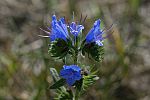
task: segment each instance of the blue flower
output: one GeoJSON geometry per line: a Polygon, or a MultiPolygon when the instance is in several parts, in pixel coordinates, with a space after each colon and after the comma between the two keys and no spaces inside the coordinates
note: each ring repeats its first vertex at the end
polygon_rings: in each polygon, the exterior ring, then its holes
{"type": "Polygon", "coordinates": [[[80,25],[76,25],[76,23],[74,22],[72,22],[69,27],[70,29],[70,33],[74,35],[74,36],[78,36],[78,35],[82,30],[83,28],[84,30],[84,26],[80,25]]]}
{"type": "Polygon", "coordinates": [[[68,66],[64,65],[62,70],[60,72],[60,76],[65,79],[66,79],[67,84],[70,86],[72,86],[76,81],[81,79],[82,78],[81,74],[81,70],[79,66],[75,65],[72,65],[68,66]]]}
{"type": "MultiPolygon", "coordinates": [[[[59,38],[64,40],[68,40],[67,39],[69,35],[68,34],[67,25],[65,23],[65,19],[64,18],[60,18],[58,22],[55,15],[53,15],[52,18],[52,22],[51,23],[52,27],[51,32],[49,35],[51,41],[53,41],[59,38]]],[[[48,29],[50,30],[49,27],[48,29]]]]}
{"type": "Polygon", "coordinates": [[[102,37],[103,33],[103,32],[100,28],[100,19],[96,20],[98,21],[95,21],[94,25],[88,33],[85,39],[87,43],[89,43],[94,42],[100,46],[103,46],[103,42],[102,44],[104,38],[102,37]]]}

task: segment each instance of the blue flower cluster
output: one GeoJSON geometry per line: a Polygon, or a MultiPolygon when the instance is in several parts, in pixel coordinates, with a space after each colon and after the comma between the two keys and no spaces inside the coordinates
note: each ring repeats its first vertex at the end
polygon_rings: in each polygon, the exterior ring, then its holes
{"type": "Polygon", "coordinates": [[[86,41],[87,43],[96,42],[96,44],[100,45],[98,46],[103,46],[102,41],[103,39],[102,34],[103,36],[103,32],[100,28],[100,19],[99,19],[96,21],[95,22],[93,26],[89,32],[88,33],[86,37],[86,41]]]}
{"type": "Polygon", "coordinates": [[[81,71],[80,67],[76,65],[72,65],[68,66],[64,65],[62,70],[60,72],[60,76],[65,79],[66,79],[66,83],[67,82],[69,86],[72,86],[76,81],[81,79],[82,78],[81,75],[81,71]]]}
{"type": "MultiPolygon", "coordinates": [[[[59,18],[61,19],[57,20],[56,15],[54,15],[52,16],[52,20],[51,24],[52,28],[51,29],[49,28],[47,29],[51,32],[49,32],[50,41],[53,41],[57,39],[62,39],[66,41],[69,37],[68,27],[69,27],[70,33],[74,35],[74,36],[78,36],[84,28],[84,26],[82,25],[78,25],[74,22],[73,22],[69,25],[67,25],[64,18],[59,18]]],[[[85,36],[86,43],[89,43],[94,42],[100,46],[103,46],[103,42],[102,44],[104,38],[102,36],[104,32],[100,29],[100,22],[101,22],[99,18],[98,20],[96,20],[93,26],[89,32],[88,33],[86,37],[85,36]]]]}
{"type": "Polygon", "coordinates": [[[74,22],[72,22],[69,27],[70,28],[70,32],[75,36],[79,36],[78,35],[82,30],[83,28],[84,30],[84,26],[82,25],[76,25],[76,23],[74,22]]]}
{"type": "Polygon", "coordinates": [[[52,18],[52,23],[51,21],[52,28],[50,36],[51,41],[53,41],[58,38],[60,38],[65,40],[67,40],[65,39],[69,37],[68,33],[67,26],[65,23],[65,22],[64,18],[60,18],[60,19],[58,22],[55,15],[53,15],[52,18]]]}
{"type": "MultiPolygon", "coordinates": [[[[52,28],[48,27],[49,32],[48,31],[44,31],[48,33],[49,33],[50,40],[52,42],[56,40],[57,39],[61,39],[67,42],[67,39],[68,41],[71,37],[70,36],[71,33],[74,37],[78,37],[80,33],[81,35],[83,28],[84,30],[84,26],[79,24],[79,25],[74,22],[70,23],[72,24],[67,25],[64,18],[60,18],[58,21],[55,15],[54,16],[53,14],[51,23],[51,27],[52,28]]],[[[81,71],[80,67],[76,65],[69,65],[71,66],[64,65],[62,70],[60,72],[60,76],[65,79],[69,86],[72,86],[76,81],[81,79],[82,78],[81,71]]],[[[102,43],[104,39],[102,35],[105,33],[100,29],[100,24],[101,22],[99,18],[98,20],[96,20],[93,26],[86,36],[84,42],[85,40],[85,44],[89,44],[94,42],[95,43],[99,46],[103,46],[103,43],[102,43]]]]}

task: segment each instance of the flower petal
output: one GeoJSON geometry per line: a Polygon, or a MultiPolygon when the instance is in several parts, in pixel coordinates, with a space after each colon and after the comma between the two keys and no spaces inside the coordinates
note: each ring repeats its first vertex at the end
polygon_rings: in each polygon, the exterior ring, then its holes
{"type": "Polygon", "coordinates": [[[83,28],[84,30],[84,26],[82,25],[77,25],[77,30],[78,32],[82,31],[83,28]]]}
{"type": "Polygon", "coordinates": [[[69,27],[70,27],[70,31],[74,36],[78,36],[78,35],[81,31],[81,30],[85,28],[81,25],[76,25],[76,23],[74,22],[72,22],[69,27]]]}
{"type": "Polygon", "coordinates": [[[100,19],[96,20],[98,21],[95,21],[94,25],[88,33],[86,37],[86,42],[89,43],[94,41],[95,35],[97,35],[101,33],[100,26],[100,19]]]}
{"type": "Polygon", "coordinates": [[[51,21],[52,29],[50,36],[50,40],[53,41],[58,38],[65,40],[67,39],[68,35],[67,24],[66,26],[64,18],[60,18],[60,19],[58,22],[56,17],[54,14],[52,17],[52,23],[51,21]]]}
{"type": "Polygon", "coordinates": [[[76,65],[70,65],[70,66],[73,70],[78,72],[81,71],[80,67],[76,65]]]}
{"type": "Polygon", "coordinates": [[[71,31],[76,30],[76,23],[74,22],[73,21],[70,25],[70,29],[71,31]]]}
{"type": "Polygon", "coordinates": [[[79,72],[74,74],[75,78],[74,76],[75,80],[80,80],[82,78],[81,73],[82,72],[79,72]]]}
{"type": "Polygon", "coordinates": [[[65,19],[64,18],[60,18],[59,22],[57,23],[61,26],[63,34],[67,37],[68,35],[67,25],[65,23],[65,19]]]}
{"type": "Polygon", "coordinates": [[[67,82],[69,86],[72,86],[75,82],[76,81],[73,77],[71,78],[66,79],[67,82]]]}
{"type": "Polygon", "coordinates": [[[68,70],[62,69],[60,72],[60,76],[66,79],[66,77],[67,79],[69,74],[70,76],[70,70],[68,70]]]}
{"type": "Polygon", "coordinates": [[[80,67],[79,67],[76,65],[72,65],[68,66],[64,65],[62,70],[60,72],[60,76],[65,79],[66,79],[66,80],[68,84],[69,86],[70,84],[70,86],[74,84],[76,80],[80,80],[82,78],[81,71],[80,67]]]}

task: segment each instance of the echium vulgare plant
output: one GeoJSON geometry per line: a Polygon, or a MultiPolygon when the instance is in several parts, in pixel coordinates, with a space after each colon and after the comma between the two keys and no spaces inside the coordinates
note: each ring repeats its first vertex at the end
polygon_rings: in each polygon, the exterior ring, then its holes
{"type": "MultiPolygon", "coordinates": [[[[47,33],[50,40],[49,50],[48,51],[51,56],[58,59],[62,59],[64,63],[63,68],[61,69],[59,75],[55,68],[50,68],[50,72],[52,76],[54,82],[55,83],[48,88],[52,89],[56,89],[56,98],[54,99],[63,100],[78,100],[81,94],[91,85],[95,83],[95,81],[99,79],[100,78],[96,75],[95,71],[92,72],[91,68],[84,66],[81,61],[79,63],[79,56],[84,56],[89,55],[87,56],[97,61],[101,61],[103,58],[104,51],[103,46],[103,41],[106,37],[101,36],[109,30],[101,29],[100,28],[101,19],[96,20],[93,26],[86,36],[84,38],[82,32],[84,28],[84,27],[81,22],[77,23],[73,21],[69,24],[66,24],[65,19],[66,18],[60,18],[58,21],[55,14],[52,17],[51,26],[47,27],[47,30],[40,29],[47,33]],[[68,65],[66,62],[67,59],[72,59],[72,64],[68,65]]],[[[83,23],[82,19],[81,20],[83,23]]]]}

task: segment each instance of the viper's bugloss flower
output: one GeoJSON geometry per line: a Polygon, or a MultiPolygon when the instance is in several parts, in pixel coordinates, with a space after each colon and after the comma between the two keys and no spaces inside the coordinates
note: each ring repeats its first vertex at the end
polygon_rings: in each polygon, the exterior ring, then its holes
{"type": "Polygon", "coordinates": [[[96,20],[93,26],[89,32],[88,33],[85,39],[87,43],[89,43],[94,42],[100,46],[103,46],[103,43],[102,42],[104,38],[102,37],[103,33],[103,32],[100,28],[100,19],[99,19],[97,20],[96,20]]]}
{"type": "Polygon", "coordinates": [[[52,18],[52,23],[51,21],[52,28],[50,36],[50,40],[53,41],[58,38],[65,40],[67,39],[68,35],[67,24],[66,26],[65,19],[64,18],[60,18],[58,22],[57,19],[55,15],[53,15],[52,18]]]}
{"type": "Polygon", "coordinates": [[[65,79],[66,79],[67,84],[70,86],[72,86],[76,81],[81,79],[82,78],[81,74],[81,70],[79,66],[75,65],[72,65],[68,66],[64,65],[62,70],[60,72],[60,76],[65,79]]]}
{"type": "MultiPolygon", "coordinates": [[[[78,36],[80,32],[84,29],[84,26],[79,24],[79,25],[74,22],[70,22],[72,23],[69,25],[67,25],[64,18],[60,18],[58,21],[55,15],[53,15],[52,18],[51,24],[51,28],[49,27],[46,28],[50,31],[46,31],[42,29],[40,29],[49,34],[49,36],[42,36],[45,37],[49,37],[51,42],[56,40],[57,39],[62,39],[66,41],[68,39],[70,39],[69,32],[75,36],[76,37],[78,36]]],[[[102,36],[104,33],[104,31],[100,29],[100,24],[101,22],[99,18],[98,20],[96,20],[93,26],[86,36],[85,41],[87,44],[90,43],[94,42],[100,46],[103,46],[103,43],[102,43],[105,37],[102,37],[102,36]]]]}
{"type": "Polygon", "coordinates": [[[47,31],[40,28],[41,30],[48,34],[50,35],[48,36],[46,36],[38,35],[44,37],[49,37],[51,42],[57,39],[62,39],[66,41],[67,39],[68,38],[69,38],[68,32],[67,25],[65,22],[65,19],[64,18],[60,18],[58,21],[55,15],[53,15],[52,18],[51,24],[51,28],[49,27],[46,28],[50,31],[47,31]]]}
{"type": "Polygon", "coordinates": [[[74,22],[72,22],[69,27],[70,29],[70,33],[74,35],[74,36],[78,36],[78,35],[82,30],[83,28],[84,30],[84,26],[82,25],[76,25],[76,23],[74,22]]]}

